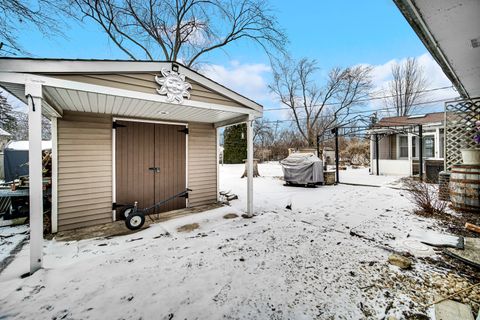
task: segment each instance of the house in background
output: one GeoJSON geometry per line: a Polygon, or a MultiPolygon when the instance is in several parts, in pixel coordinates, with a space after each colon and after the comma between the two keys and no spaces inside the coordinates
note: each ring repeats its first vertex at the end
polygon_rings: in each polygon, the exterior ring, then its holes
{"type": "Polygon", "coordinates": [[[401,175],[408,176],[419,174],[420,168],[419,153],[419,128],[422,127],[423,143],[423,172],[427,172],[427,178],[435,180],[435,176],[439,171],[443,170],[444,164],[444,122],[445,112],[438,112],[421,115],[391,117],[383,118],[373,126],[370,132],[373,138],[371,139],[370,158],[371,173],[383,175],[401,175]],[[378,163],[377,165],[376,146],[376,136],[378,140],[378,163]]]}

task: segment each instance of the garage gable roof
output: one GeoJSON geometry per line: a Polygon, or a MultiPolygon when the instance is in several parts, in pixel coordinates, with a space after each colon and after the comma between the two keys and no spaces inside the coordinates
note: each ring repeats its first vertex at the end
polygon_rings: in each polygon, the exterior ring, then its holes
{"type": "Polygon", "coordinates": [[[99,60],[93,59],[89,60],[79,59],[45,59],[23,58],[0,58],[0,69],[2,72],[23,73],[35,74],[63,78],[83,76],[93,78],[102,75],[112,76],[117,75],[125,75],[132,74],[139,75],[152,74],[152,82],[155,74],[159,74],[162,69],[173,70],[171,69],[178,66],[178,72],[185,75],[187,79],[200,87],[216,93],[230,100],[235,104],[261,112],[263,108],[261,105],[246,97],[224,86],[177,62],[165,61],[142,61],[120,60],[99,60]]]}

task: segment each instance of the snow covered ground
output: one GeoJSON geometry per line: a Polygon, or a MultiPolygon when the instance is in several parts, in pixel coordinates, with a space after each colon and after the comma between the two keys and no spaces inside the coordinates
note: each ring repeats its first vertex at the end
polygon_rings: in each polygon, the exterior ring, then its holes
{"type": "Polygon", "coordinates": [[[10,255],[11,251],[15,249],[22,241],[28,237],[28,226],[24,225],[18,225],[20,226],[4,227],[0,227],[0,263],[6,259],[10,255]]]}
{"type": "Polygon", "coordinates": [[[434,222],[411,214],[412,206],[401,190],[386,187],[399,178],[368,176],[368,169],[353,169],[342,172],[341,179],[349,182],[378,184],[378,188],[346,185],[299,188],[282,186],[280,165],[272,163],[259,165],[260,177],[254,180],[255,209],[257,216],[252,219],[223,219],[224,214],[235,213],[240,216],[245,206],[246,194],[246,179],[240,179],[243,165],[221,165],[220,185],[222,190],[230,190],[240,196],[231,205],[200,214],[156,224],[141,232],[119,237],[66,242],[51,240],[44,243],[44,268],[28,278],[20,279],[20,275],[28,270],[28,245],[0,276],[0,318],[13,319],[278,319],[379,319],[387,315],[396,315],[400,320],[412,307],[412,298],[399,289],[398,277],[408,274],[417,282],[428,268],[417,262],[412,271],[402,271],[388,264],[389,248],[400,251],[408,250],[418,256],[430,256],[435,254],[430,248],[412,240],[407,236],[433,227],[434,222]],[[179,226],[198,222],[199,228],[190,232],[177,232],[179,226]],[[284,209],[290,203],[293,210],[284,209]]]}

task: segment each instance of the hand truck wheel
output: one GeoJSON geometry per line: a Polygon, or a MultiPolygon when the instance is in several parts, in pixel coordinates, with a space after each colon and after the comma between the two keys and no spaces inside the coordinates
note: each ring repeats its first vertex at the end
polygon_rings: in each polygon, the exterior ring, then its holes
{"type": "Polygon", "coordinates": [[[125,206],[121,209],[119,213],[119,217],[118,218],[123,220],[127,219],[127,218],[134,210],[134,206],[132,205],[128,205],[130,206],[125,206]]]}
{"type": "Polygon", "coordinates": [[[140,229],[143,225],[145,221],[145,216],[142,211],[141,213],[140,211],[134,212],[132,210],[132,214],[131,212],[126,219],[125,224],[126,222],[126,227],[131,230],[135,230],[140,229]]]}

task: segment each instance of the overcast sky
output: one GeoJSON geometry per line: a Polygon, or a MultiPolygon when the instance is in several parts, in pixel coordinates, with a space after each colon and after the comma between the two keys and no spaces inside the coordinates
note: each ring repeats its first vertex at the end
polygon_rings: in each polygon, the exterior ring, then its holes
{"type": "MultiPolygon", "coordinates": [[[[286,30],[290,41],[289,50],[295,58],[306,57],[316,59],[320,68],[319,79],[333,67],[366,64],[374,67],[374,81],[377,91],[383,87],[390,78],[390,67],[392,63],[411,57],[417,57],[427,73],[431,88],[450,86],[451,84],[391,0],[371,0],[367,1],[349,0],[328,1],[324,0],[272,1],[280,25],[286,30]]],[[[246,42],[239,42],[211,54],[204,59],[207,63],[203,68],[204,74],[264,105],[265,109],[281,107],[268,89],[271,73],[268,58],[261,50],[246,42]]],[[[45,38],[40,33],[30,30],[23,30],[19,42],[33,57],[50,58],[67,58],[128,59],[125,55],[111,43],[96,25],[86,20],[84,24],[71,22],[66,30],[67,38],[45,38]]],[[[434,91],[429,97],[433,100],[456,97],[456,93],[453,89],[434,91]]],[[[270,119],[281,119],[288,118],[288,113],[280,111],[266,111],[265,116],[270,119]]],[[[438,103],[434,106],[424,107],[425,111],[440,110],[444,107],[442,103],[438,103]]],[[[372,103],[364,108],[377,108],[378,104],[372,103]]]]}

